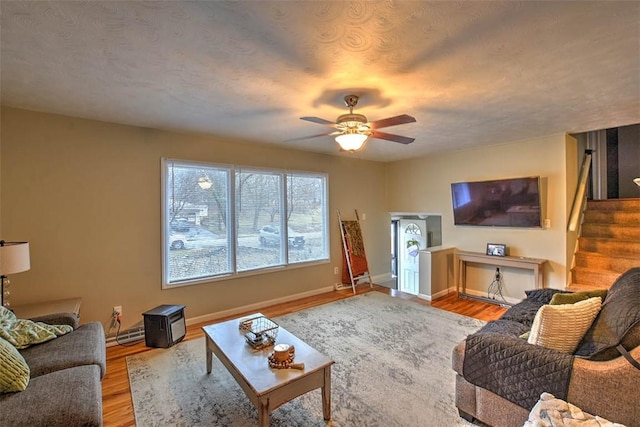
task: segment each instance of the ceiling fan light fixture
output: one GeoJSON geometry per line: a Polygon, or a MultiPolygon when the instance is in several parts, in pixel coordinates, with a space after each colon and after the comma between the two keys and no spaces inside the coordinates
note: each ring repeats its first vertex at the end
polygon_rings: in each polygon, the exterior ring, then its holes
{"type": "Polygon", "coordinates": [[[332,127],[337,130],[325,134],[306,137],[302,139],[326,135],[335,136],[335,141],[343,151],[354,152],[362,149],[370,137],[387,140],[403,144],[410,144],[416,139],[384,132],[381,132],[377,129],[408,123],[416,122],[415,118],[406,114],[396,116],[369,122],[366,116],[353,112],[354,107],[356,106],[359,98],[357,95],[348,95],[344,97],[345,104],[349,109],[349,113],[340,115],[335,122],[317,117],[300,117],[300,119],[311,122],[332,127]]]}
{"type": "Polygon", "coordinates": [[[211,181],[208,177],[204,176],[203,176],[198,179],[197,183],[202,189],[207,190],[211,188],[213,183],[211,181]]]}
{"type": "Polygon", "coordinates": [[[353,152],[362,149],[364,145],[369,137],[369,135],[360,133],[356,132],[350,132],[341,134],[335,137],[335,140],[340,146],[343,150],[353,152]]]}

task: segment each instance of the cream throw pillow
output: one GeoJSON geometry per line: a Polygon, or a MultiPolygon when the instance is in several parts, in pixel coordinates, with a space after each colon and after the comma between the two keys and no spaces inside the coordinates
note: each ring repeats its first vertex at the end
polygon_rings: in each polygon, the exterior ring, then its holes
{"type": "Polygon", "coordinates": [[[584,335],[590,327],[601,308],[601,297],[594,297],[573,304],[555,305],[543,305],[536,314],[528,340],[528,343],[542,346],[570,354],[574,352],[584,335]]]}
{"type": "Polygon", "coordinates": [[[15,347],[4,339],[0,338],[0,393],[24,391],[29,383],[30,375],[30,369],[22,356],[15,347]]]}

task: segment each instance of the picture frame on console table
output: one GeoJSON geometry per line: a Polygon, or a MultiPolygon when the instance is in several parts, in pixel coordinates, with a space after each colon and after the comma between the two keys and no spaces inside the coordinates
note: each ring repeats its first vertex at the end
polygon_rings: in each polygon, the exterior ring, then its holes
{"type": "Polygon", "coordinates": [[[489,243],[487,243],[486,254],[492,256],[498,256],[503,257],[507,255],[507,249],[505,244],[489,243]]]}

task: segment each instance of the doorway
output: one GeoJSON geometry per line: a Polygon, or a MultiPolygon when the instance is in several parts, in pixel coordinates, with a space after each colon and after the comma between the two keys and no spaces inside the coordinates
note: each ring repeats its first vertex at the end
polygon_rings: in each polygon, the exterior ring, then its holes
{"type": "Polygon", "coordinates": [[[572,134],[578,140],[578,165],[582,160],[585,150],[591,150],[593,157],[592,161],[591,180],[588,198],[595,200],[611,199],[640,198],[640,185],[635,183],[634,179],[640,176],[640,123],[622,127],[572,134]]]}
{"type": "Polygon", "coordinates": [[[434,246],[441,246],[441,216],[429,214],[396,214],[391,217],[391,270],[394,281],[391,287],[415,295],[419,293],[419,251],[434,246]]]}

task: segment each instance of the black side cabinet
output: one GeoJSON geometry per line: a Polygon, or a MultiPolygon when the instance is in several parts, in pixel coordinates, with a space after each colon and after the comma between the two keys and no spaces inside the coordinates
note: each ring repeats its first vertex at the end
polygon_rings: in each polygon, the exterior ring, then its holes
{"type": "Polygon", "coordinates": [[[186,325],[184,315],[184,305],[162,305],[143,313],[145,333],[145,344],[149,347],[167,348],[181,341],[186,334],[186,325]]]}

